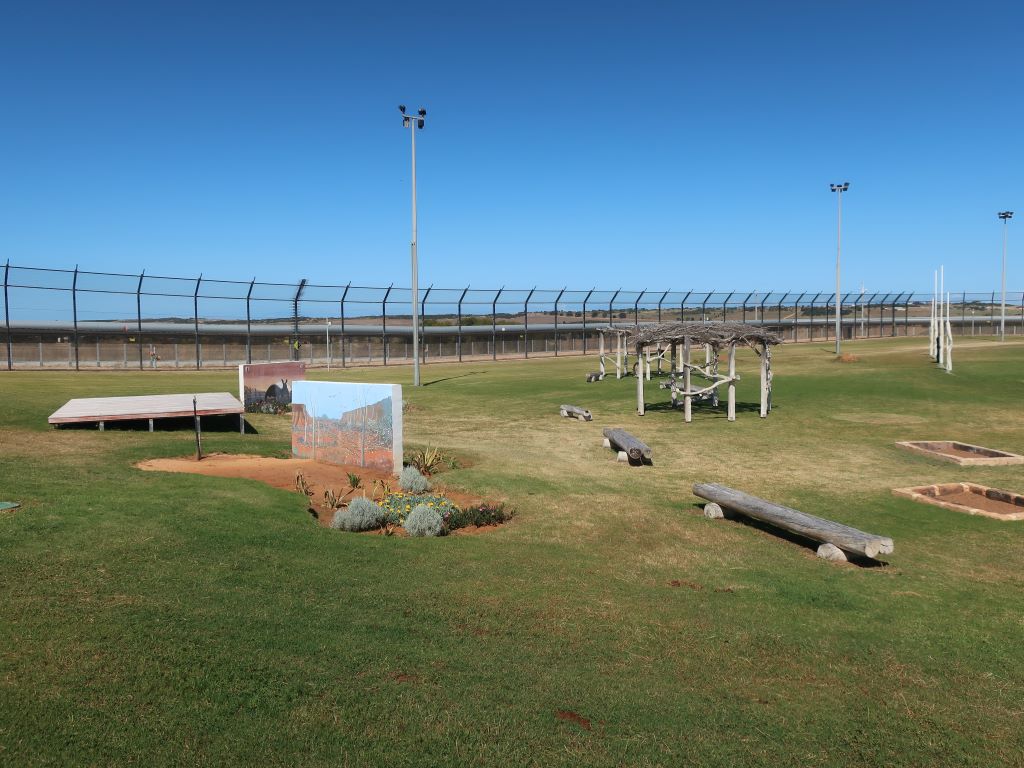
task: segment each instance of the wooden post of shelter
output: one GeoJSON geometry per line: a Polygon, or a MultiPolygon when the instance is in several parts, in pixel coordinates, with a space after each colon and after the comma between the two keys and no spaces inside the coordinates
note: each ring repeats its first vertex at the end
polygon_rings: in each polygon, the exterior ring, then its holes
{"type": "Polygon", "coordinates": [[[685,337],[683,344],[683,349],[682,362],[684,373],[684,421],[689,424],[692,420],[692,397],[690,393],[691,389],[691,371],[690,367],[691,347],[691,342],[690,337],[685,337]]]}
{"type": "Polygon", "coordinates": [[[758,346],[760,353],[760,414],[761,418],[766,418],[768,411],[769,381],[769,357],[770,353],[768,345],[762,342],[758,346]]]}
{"type": "Polygon", "coordinates": [[[643,370],[644,362],[641,351],[641,345],[638,344],[636,349],[637,357],[637,371],[636,376],[637,384],[636,388],[637,394],[637,411],[640,416],[645,415],[644,388],[644,381],[645,379],[643,370]]]}
{"type": "MultiPolygon", "coordinates": [[[[622,379],[623,353],[624,340],[621,334],[616,334],[616,379],[622,379]]],[[[627,356],[627,363],[628,361],[628,354],[627,356]]]]}
{"type": "Polygon", "coordinates": [[[736,367],[735,363],[736,355],[736,344],[733,340],[729,345],[728,356],[728,377],[729,375],[728,390],[727,415],[729,421],[735,421],[735,387],[736,367]]]}
{"type": "Polygon", "coordinates": [[[603,330],[599,329],[598,331],[599,339],[599,371],[602,378],[605,376],[606,372],[604,360],[605,352],[605,335],[603,330]]]}

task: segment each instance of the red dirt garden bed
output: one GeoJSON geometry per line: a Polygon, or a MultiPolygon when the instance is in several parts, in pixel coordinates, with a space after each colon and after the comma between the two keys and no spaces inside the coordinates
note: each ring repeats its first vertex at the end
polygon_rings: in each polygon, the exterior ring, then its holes
{"type": "MultiPolygon", "coordinates": [[[[397,479],[390,473],[379,469],[350,466],[329,465],[306,459],[286,459],[248,455],[212,454],[198,462],[193,458],[154,459],[140,462],[134,465],[141,470],[186,473],[220,477],[256,480],[277,488],[296,491],[296,477],[300,472],[312,494],[309,498],[310,512],[315,515],[320,525],[329,527],[334,513],[323,504],[325,490],[330,489],[340,496],[349,490],[348,474],[357,475],[361,482],[359,489],[348,495],[346,501],[364,495],[379,500],[381,484],[385,484],[398,492],[397,479]]],[[[496,502],[439,485],[433,477],[433,495],[444,496],[461,509],[500,506],[502,502],[496,502]]],[[[495,530],[499,525],[471,525],[451,530],[449,535],[471,535],[495,530]]],[[[390,532],[399,535],[406,535],[402,527],[394,527],[390,532]]]]}

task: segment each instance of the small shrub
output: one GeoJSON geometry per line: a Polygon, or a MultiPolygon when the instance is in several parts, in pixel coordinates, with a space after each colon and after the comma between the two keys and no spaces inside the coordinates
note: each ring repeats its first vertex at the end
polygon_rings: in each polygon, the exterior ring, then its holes
{"type": "Polygon", "coordinates": [[[513,511],[502,503],[496,504],[485,504],[468,507],[464,509],[456,508],[447,519],[446,526],[448,530],[471,526],[495,525],[507,522],[513,515],[513,511]]]}
{"type": "Polygon", "coordinates": [[[403,469],[399,477],[399,486],[404,492],[419,494],[431,490],[431,484],[414,466],[408,466],[403,469]]]}
{"type": "Polygon", "coordinates": [[[381,507],[372,501],[363,497],[354,498],[347,508],[339,509],[335,514],[332,520],[331,527],[335,529],[355,532],[379,529],[385,521],[385,514],[381,507]]]}
{"type": "Polygon", "coordinates": [[[437,536],[441,534],[444,526],[441,515],[435,509],[421,503],[413,509],[406,520],[404,526],[406,531],[410,536],[421,537],[437,536]]]}

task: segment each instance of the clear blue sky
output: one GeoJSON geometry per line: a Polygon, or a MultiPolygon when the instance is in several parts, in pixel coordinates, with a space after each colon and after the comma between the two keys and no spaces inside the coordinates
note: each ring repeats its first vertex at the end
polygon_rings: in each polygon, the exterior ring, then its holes
{"type": "Polygon", "coordinates": [[[1012,208],[1010,289],[1024,288],[1022,5],[1018,2],[785,2],[385,3],[49,2],[7,3],[0,18],[0,259],[19,264],[207,276],[408,285],[409,139],[395,106],[427,107],[428,128],[418,135],[421,283],[561,287],[828,289],[834,282],[836,203],[828,182],[850,180],[844,203],[844,287],[928,289],[932,269],[944,262],[951,288],[983,291],[997,286],[1002,237],[997,211],[1012,208]]]}

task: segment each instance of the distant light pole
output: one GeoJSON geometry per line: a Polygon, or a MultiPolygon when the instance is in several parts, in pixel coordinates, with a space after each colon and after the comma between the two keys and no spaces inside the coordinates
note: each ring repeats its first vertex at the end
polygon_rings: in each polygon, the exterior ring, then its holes
{"type": "Polygon", "coordinates": [[[1000,337],[1001,341],[1005,341],[1006,290],[1006,268],[1007,246],[1007,227],[1008,221],[1013,215],[1013,211],[1004,211],[998,213],[998,217],[1003,221],[1004,229],[1002,267],[1002,284],[1000,337]]]}
{"type": "Polygon", "coordinates": [[[841,343],[841,317],[840,274],[841,254],[842,202],[842,194],[849,189],[849,182],[844,182],[840,184],[830,184],[831,191],[838,194],[837,243],[835,307],[836,315],[835,323],[836,327],[835,353],[840,355],[841,343]]]}
{"type": "Polygon", "coordinates": [[[326,335],[327,357],[327,368],[329,372],[331,369],[331,357],[330,334],[331,320],[328,318],[326,322],[326,335]]]}
{"type": "Polygon", "coordinates": [[[419,327],[418,274],[417,241],[417,201],[416,178],[416,129],[424,129],[426,112],[425,108],[419,108],[417,116],[406,115],[406,105],[399,105],[399,109],[403,117],[403,127],[411,129],[411,159],[412,174],[411,178],[412,194],[411,283],[412,327],[413,341],[414,375],[413,386],[420,386],[419,327]]]}

